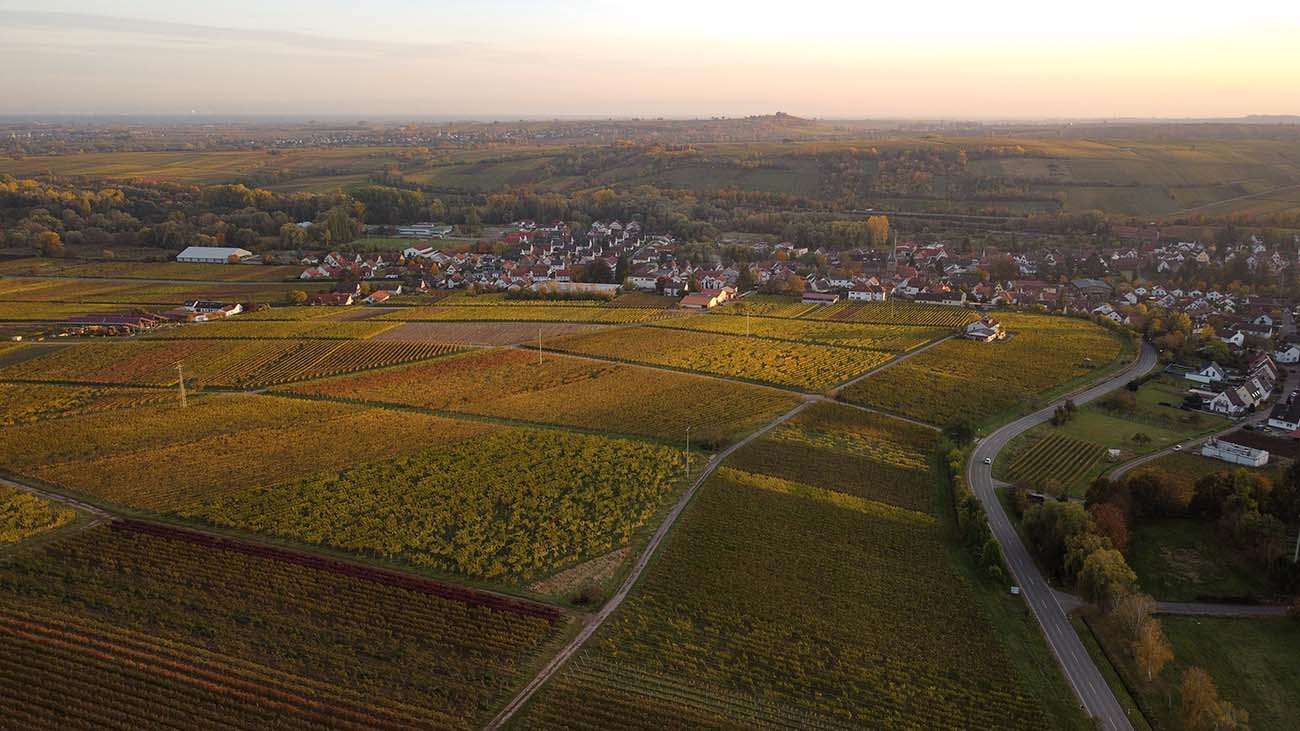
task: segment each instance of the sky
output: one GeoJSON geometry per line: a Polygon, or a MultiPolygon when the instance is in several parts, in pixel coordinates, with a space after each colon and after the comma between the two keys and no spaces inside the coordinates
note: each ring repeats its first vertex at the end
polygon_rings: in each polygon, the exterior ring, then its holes
{"type": "Polygon", "coordinates": [[[326,0],[168,0],[0,0],[0,114],[66,114],[462,116],[492,119],[547,116],[696,117],[786,113],[823,118],[1017,119],[1149,117],[1227,117],[1251,114],[1300,114],[1300,2],[1157,0],[890,2],[641,0],[504,1],[326,0]]]}

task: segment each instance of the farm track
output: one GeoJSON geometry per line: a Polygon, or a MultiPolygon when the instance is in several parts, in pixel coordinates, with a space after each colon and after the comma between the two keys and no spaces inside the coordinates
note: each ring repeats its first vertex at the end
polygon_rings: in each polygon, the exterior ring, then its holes
{"type": "Polygon", "coordinates": [[[889,361],[832,388],[829,393],[835,397],[843,390],[882,371],[894,366],[926,351],[942,343],[955,338],[957,334],[952,334],[932,341],[922,346],[898,355],[889,361]]]}
{"type": "Polygon", "coordinates": [[[797,406],[712,457],[700,474],[677,502],[653,535],[625,580],[618,590],[595,615],[591,615],[577,635],[564,646],[486,727],[489,731],[502,728],[570,658],[574,656],[621,604],[633,588],[673,525],[702,485],[731,454],[797,415],[818,399],[807,399],[797,406]]]}

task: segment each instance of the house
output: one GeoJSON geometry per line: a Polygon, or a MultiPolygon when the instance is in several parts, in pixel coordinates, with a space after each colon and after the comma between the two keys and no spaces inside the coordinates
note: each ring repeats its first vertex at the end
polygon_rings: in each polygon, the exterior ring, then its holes
{"type": "Polygon", "coordinates": [[[1226,372],[1218,363],[1211,362],[1198,371],[1185,373],[1185,378],[1194,382],[1207,384],[1221,382],[1225,380],[1226,376],[1226,372]]]}
{"type": "Polygon", "coordinates": [[[229,264],[232,258],[240,262],[253,257],[252,253],[246,249],[229,247],[190,246],[177,255],[176,262],[184,263],[229,264]]]}
{"type": "Polygon", "coordinates": [[[1006,338],[1006,331],[1000,323],[991,318],[984,318],[967,325],[963,334],[963,338],[985,342],[991,342],[1006,338]]]}
{"type": "Polygon", "coordinates": [[[354,301],[354,296],[350,293],[336,293],[333,292],[314,295],[309,301],[309,305],[330,306],[345,306],[352,305],[354,301]]]}
{"type": "Polygon", "coordinates": [[[1300,430],[1300,398],[1293,392],[1286,401],[1277,403],[1271,412],[1267,423],[1271,427],[1293,434],[1300,430]]]}
{"type": "Polygon", "coordinates": [[[1239,387],[1229,387],[1204,403],[1204,408],[1213,413],[1217,413],[1232,417],[1239,417],[1246,413],[1250,405],[1247,398],[1241,391],[1239,387]]]}
{"type": "Polygon", "coordinates": [[[371,305],[380,304],[391,298],[391,293],[387,290],[378,290],[371,293],[365,300],[366,303],[371,305]]]}
{"type": "Polygon", "coordinates": [[[847,299],[850,301],[872,301],[881,302],[886,301],[888,296],[886,289],[880,285],[858,284],[847,291],[847,299]]]}
{"type": "Polygon", "coordinates": [[[1228,344],[1239,348],[1243,346],[1245,342],[1245,334],[1240,330],[1236,330],[1233,334],[1226,336],[1220,337],[1220,340],[1228,344]]]}
{"type": "Polygon", "coordinates": [[[1300,363],[1300,344],[1292,342],[1284,344],[1274,351],[1273,359],[1278,363],[1291,364],[1300,363]]]}
{"type": "Polygon", "coordinates": [[[243,312],[243,306],[239,304],[227,304],[215,301],[191,301],[182,306],[186,310],[204,316],[200,319],[212,319],[228,317],[243,312]]]}
{"type": "Polygon", "coordinates": [[[682,308],[695,309],[708,309],[727,302],[735,296],[735,289],[730,287],[723,287],[715,289],[703,289],[696,293],[690,294],[683,298],[679,304],[682,308]]]}
{"type": "Polygon", "coordinates": [[[1099,279],[1082,278],[1071,281],[1071,285],[1078,294],[1085,297],[1090,296],[1109,297],[1112,291],[1111,286],[1104,281],[1099,279]]]}
{"type": "Polygon", "coordinates": [[[839,295],[832,292],[827,292],[805,291],[802,296],[801,302],[804,304],[833,304],[839,301],[839,295]]]}
{"type": "Polygon", "coordinates": [[[1208,440],[1202,445],[1201,454],[1206,457],[1212,458],[1235,464],[1253,467],[1261,467],[1268,463],[1270,455],[1268,451],[1237,444],[1222,438],[1208,440]]]}

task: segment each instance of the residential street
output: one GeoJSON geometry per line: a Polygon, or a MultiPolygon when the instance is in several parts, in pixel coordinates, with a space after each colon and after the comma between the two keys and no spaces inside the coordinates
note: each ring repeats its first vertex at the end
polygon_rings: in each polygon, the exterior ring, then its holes
{"type": "MultiPolygon", "coordinates": [[[[1000,544],[1009,567],[1065,674],[1088,714],[1099,720],[1103,728],[1124,731],[1133,727],[1123,709],[1075,632],[1067,612],[1028,552],[996,495],[990,466],[984,463],[987,458],[991,462],[1011,439],[1033,427],[1049,421],[1056,406],[1064,402],[1063,398],[1038,411],[1004,426],[981,440],[972,452],[967,465],[967,474],[972,488],[987,513],[993,534],[1000,544]]],[[[1152,370],[1158,363],[1156,351],[1145,343],[1138,361],[1101,383],[1071,396],[1077,405],[1090,402],[1126,385],[1131,380],[1152,370]]]]}

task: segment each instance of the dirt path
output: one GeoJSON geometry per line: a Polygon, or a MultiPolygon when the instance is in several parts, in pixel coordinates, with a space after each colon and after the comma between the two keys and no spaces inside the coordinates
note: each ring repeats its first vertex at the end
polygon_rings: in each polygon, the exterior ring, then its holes
{"type": "Polygon", "coordinates": [[[654,534],[618,590],[595,615],[591,616],[577,635],[559,651],[486,727],[490,730],[502,728],[565,663],[568,659],[575,655],[625,599],[641,576],[656,551],[682,512],[708,477],[734,452],[801,412],[818,399],[809,399],[712,457],[699,475],[677,502],[654,534]]]}
{"type": "Polygon", "coordinates": [[[899,355],[884,363],[831,389],[829,393],[833,396],[837,395],[844,389],[852,386],[857,383],[882,371],[892,367],[955,337],[955,333],[931,342],[923,346],[899,355]]]}

